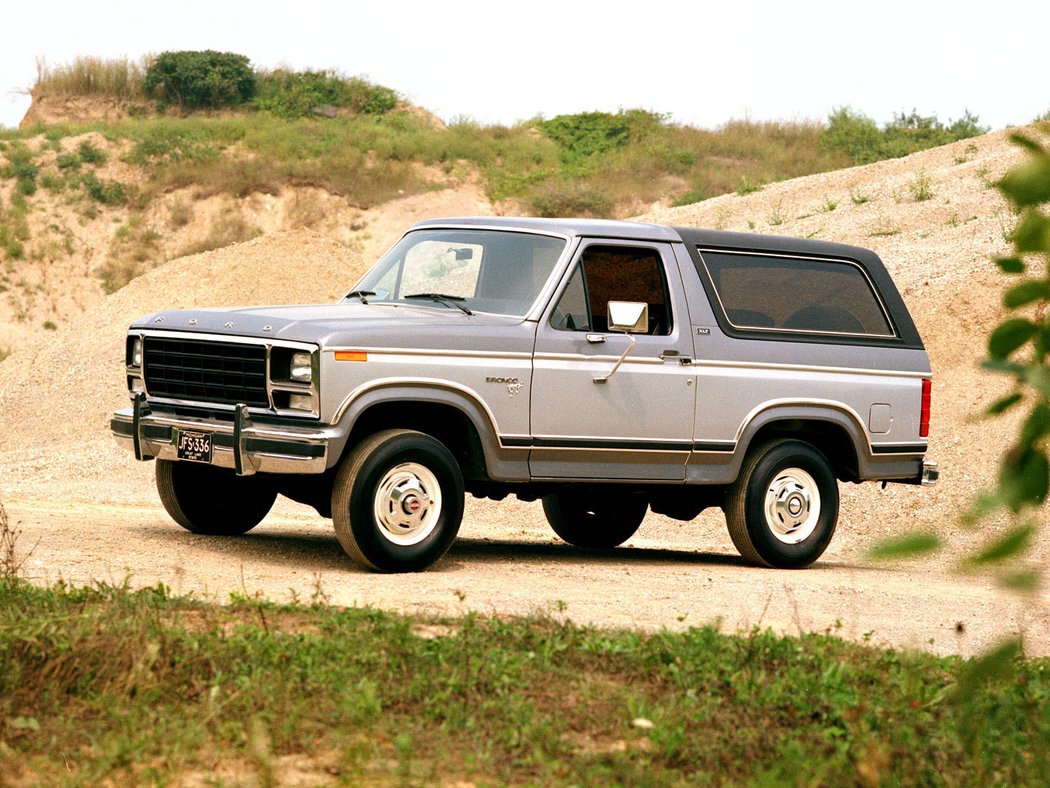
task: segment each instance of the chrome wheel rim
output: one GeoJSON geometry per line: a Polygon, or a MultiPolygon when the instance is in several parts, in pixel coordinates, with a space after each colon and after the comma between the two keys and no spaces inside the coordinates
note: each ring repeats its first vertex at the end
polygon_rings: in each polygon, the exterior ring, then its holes
{"type": "Polygon", "coordinates": [[[391,543],[401,546],[409,546],[421,542],[434,531],[440,517],[442,504],[441,491],[437,478],[428,468],[417,463],[408,462],[392,467],[386,472],[377,487],[374,498],[374,516],[381,535],[391,543]]]}
{"type": "Polygon", "coordinates": [[[779,541],[786,544],[798,544],[810,536],[816,528],[820,514],[820,494],[816,482],[809,473],[799,468],[787,468],[778,472],[767,488],[764,507],[767,526],[774,537],[779,541]]]}

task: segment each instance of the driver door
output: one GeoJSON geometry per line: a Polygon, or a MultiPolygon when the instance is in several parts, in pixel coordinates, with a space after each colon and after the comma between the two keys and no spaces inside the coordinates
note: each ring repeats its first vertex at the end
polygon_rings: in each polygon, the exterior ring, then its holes
{"type": "Polygon", "coordinates": [[[536,341],[532,384],[530,473],[534,478],[590,479],[683,480],[691,449],[697,378],[689,363],[692,350],[687,309],[672,251],[667,244],[602,240],[584,241],[560,291],[540,321],[536,341]],[[608,375],[631,341],[627,334],[610,332],[607,325],[608,301],[646,302],[651,322],[647,333],[634,335],[636,343],[619,368],[602,384],[594,380],[608,375]]]}

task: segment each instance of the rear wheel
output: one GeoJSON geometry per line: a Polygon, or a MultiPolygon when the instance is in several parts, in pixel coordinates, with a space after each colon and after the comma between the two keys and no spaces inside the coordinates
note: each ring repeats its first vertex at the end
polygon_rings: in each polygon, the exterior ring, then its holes
{"type": "Polygon", "coordinates": [[[231,470],[210,465],[157,459],[156,464],[156,484],[161,501],[169,515],[180,525],[193,533],[209,535],[239,535],[247,532],[264,519],[274,504],[277,494],[276,489],[264,476],[238,476],[231,470]]]}
{"type": "Polygon", "coordinates": [[[336,475],[332,496],[332,513],[336,534],[346,553],[365,568],[386,572],[405,572],[425,569],[444,555],[456,537],[461,523],[464,503],[464,485],[460,469],[454,457],[442,443],[427,434],[408,430],[386,430],[366,438],[345,458],[336,475]]]}
{"type": "Polygon", "coordinates": [[[830,542],[836,526],[838,511],[838,483],[825,456],[812,445],[800,440],[776,440],[757,447],[747,457],[738,479],[728,490],[725,509],[729,533],[741,556],[752,563],[779,568],[800,568],[810,565],[822,555],[830,542]]]}
{"type": "Polygon", "coordinates": [[[560,492],[544,496],[542,502],[545,515],[554,532],[565,541],[578,547],[593,548],[610,548],[622,544],[636,532],[644,518],[648,507],[646,496],[636,493],[606,492],[598,490],[560,492]]]}

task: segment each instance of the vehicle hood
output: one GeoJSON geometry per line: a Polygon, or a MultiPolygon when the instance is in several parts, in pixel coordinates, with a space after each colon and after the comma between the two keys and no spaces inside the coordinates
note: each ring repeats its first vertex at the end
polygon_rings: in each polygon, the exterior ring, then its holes
{"type": "Polygon", "coordinates": [[[468,315],[453,307],[370,303],[342,303],[327,305],[307,305],[209,309],[170,310],[146,316],[132,323],[132,329],[202,333],[229,336],[266,338],[313,343],[323,346],[348,344],[393,345],[407,336],[417,339],[485,327],[521,324],[521,318],[479,313],[468,315]]]}

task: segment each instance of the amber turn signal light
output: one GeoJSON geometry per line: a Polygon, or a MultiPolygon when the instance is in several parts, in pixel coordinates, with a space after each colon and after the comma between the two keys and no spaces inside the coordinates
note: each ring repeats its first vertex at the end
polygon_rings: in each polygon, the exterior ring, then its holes
{"type": "Polygon", "coordinates": [[[367,361],[367,353],[363,351],[335,351],[334,355],[336,361],[353,361],[362,362],[367,361]]]}

